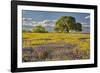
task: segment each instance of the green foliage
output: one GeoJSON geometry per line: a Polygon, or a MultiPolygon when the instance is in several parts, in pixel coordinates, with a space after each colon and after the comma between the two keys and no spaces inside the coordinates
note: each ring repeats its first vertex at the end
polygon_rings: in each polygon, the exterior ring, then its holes
{"type": "Polygon", "coordinates": [[[35,28],[33,28],[32,32],[43,33],[49,32],[47,31],[46,31],[44,27],[40,25],[36,26],[35,28]]]}
{"type": "Polygon", "coordinates": [[[74,29],[75,29],[75,25],[73,24],[76,24],[76,21],[74,17],[70,16],[61,16],[56,23],[55,26],[54,30],[58,32],[69,32],[69,30],[74,29]]]}
{"type": "Polygon", "coordinates": [[[82,24],[80,23],[76,23],[76,30],[78,31],[82,31],[82,24]]]}
{"type": "Polygon", "coordinates": [[[82,31],[82,24],[80,23],[76,23],[76,19],[74,17],[70,16],[61,16],[56,23],[54,29],[56,32],[69,32],[69,30],[71,30],[82,31]]]}

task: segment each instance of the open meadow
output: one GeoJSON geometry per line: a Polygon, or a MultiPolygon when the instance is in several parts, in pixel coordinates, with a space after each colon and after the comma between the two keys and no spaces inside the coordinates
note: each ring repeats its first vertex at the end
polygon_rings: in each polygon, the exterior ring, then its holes
{"type": "Polygon", "coordinates": [[[71,33],[62,33],[64,32],[59,33],[55,32],[45,33],[39,33],[27,32],[23,32],[22,35],[22,45],[23,43],[22,48],[23,46],[22,51],[22,61],[25,62],[31,62],[46,61],[51,61],[66,60],[74,60],[89,59],[90,57],[90,34],[88,33],[77,33],[79,32],[71,33]]]}
{"type": "Polygon", "coordinates": [[[72,60],[81,60],[90,59],[90,14],[88,13],[83,13],[67,12],[63,12],[41,11],[23,10],[22,15],[22,34],[22,61],[25,62],[33,62],[50,61],[55,61],[72,60]]]}

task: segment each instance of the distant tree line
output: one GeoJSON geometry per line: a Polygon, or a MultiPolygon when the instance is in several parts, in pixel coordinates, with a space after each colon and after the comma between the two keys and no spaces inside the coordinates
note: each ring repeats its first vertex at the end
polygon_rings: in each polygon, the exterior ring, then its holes
{"type": "MultiPolygon", "coordinates": [[[[78,31],[82,31],[82,24],[78,22],[79,23],[77,23],[75,18],[71,16],[62,16],[56,21],[54,29],[56,32],[69,32],[71,30],[78,31]]],[[[39,25],[37,26],[34,28],[33,28],[32,32],[46,33],[49,32],[45,29],[46,28],[40,25],[39,25]]]]}

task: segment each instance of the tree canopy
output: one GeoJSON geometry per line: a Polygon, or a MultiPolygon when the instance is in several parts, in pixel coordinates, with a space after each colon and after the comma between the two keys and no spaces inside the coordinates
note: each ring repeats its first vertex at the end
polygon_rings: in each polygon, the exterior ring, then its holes
{"type": "Polygon", "coordinates": [[[54,30],[58,32],[69,32],[69,30],[77,30],[81,31],[82,29],[82,27],[80,23],[76,23],[76,19],[74,17],[70,16],[61,16],[57,21],[55,25],[54,30]]]}
{"type": "Polygon", "coordinates": [[[76,30],[78,31],[82,31],[82,24],[80,23],[76,23],[76,30]]]}
{"type": "Polygon", "coordinates": [[[37,26],[35,26],[32,31],[33,32],[41,33],[45,33],[49,31],[46,31],[44,27],[40,25],[37,26]]]}

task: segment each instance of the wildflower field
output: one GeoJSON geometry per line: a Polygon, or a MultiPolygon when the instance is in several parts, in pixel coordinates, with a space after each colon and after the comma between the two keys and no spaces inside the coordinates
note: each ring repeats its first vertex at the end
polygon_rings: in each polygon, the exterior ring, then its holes
{"type": "Polygon", "coordinates": [[[27,32],[23,32],[22,35],[22,44],[23,44],[22,48],[23,46],[22,51],[22,61],[25,62],[31,62],[46,61],[52,61],[67,60],[76,60],[89,59],[90,57],[90,34],[88,33],[76,33],[78,32],[74,33],[58,33],[54,32],[53,34],[53,32],[49,33],[37,33],[27,32]]]}

